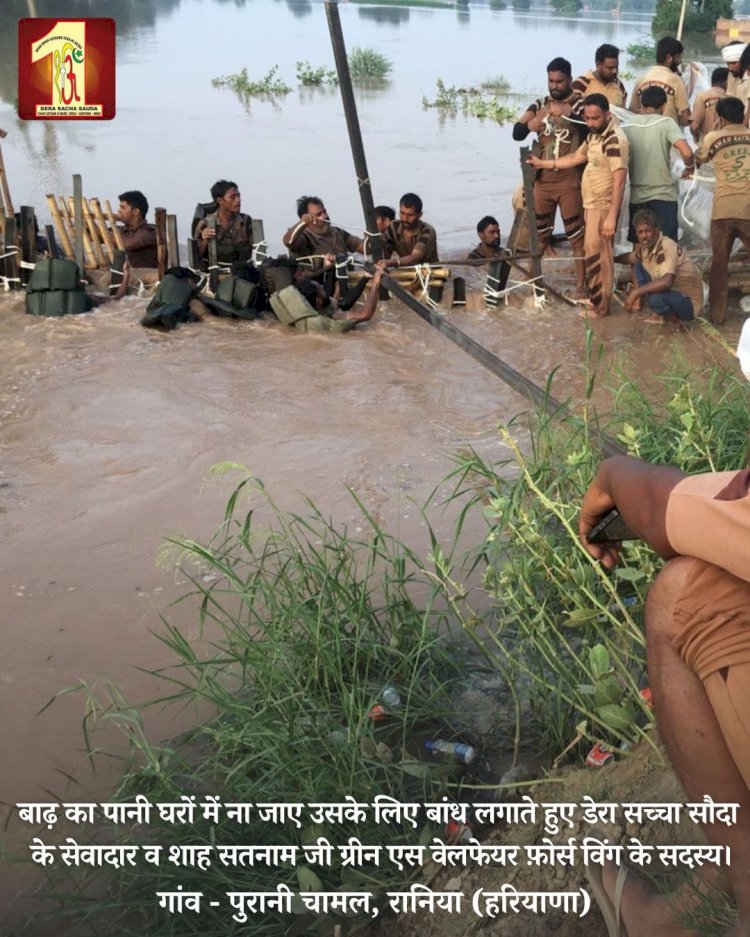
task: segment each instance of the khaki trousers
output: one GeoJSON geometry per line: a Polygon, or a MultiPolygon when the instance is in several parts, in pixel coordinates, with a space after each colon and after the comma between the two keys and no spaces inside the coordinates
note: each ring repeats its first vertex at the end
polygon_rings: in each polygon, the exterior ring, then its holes
{"type": "Polygon", "coordinates": [[[609,209],[605,207],[585,208],[584,257],[586,284],[589,296],[598,314],[603,316],[608,315],[614,283],[614,268],[613,239],[604,239],[601,235],[601,228],[609,209]]]}

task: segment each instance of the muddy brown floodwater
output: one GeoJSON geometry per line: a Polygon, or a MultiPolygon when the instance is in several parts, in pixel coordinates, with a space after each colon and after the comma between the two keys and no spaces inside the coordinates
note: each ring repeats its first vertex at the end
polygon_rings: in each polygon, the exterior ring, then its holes
{"type": "MultiPolygon", "coordinates": [[[[451,470],[450,454],[469,444],[488,458],[501,458],[494,426],[528,407],[523,400],[396,301],[381,305],[374,322],[347,336],[305,336],[270,322],[251,323],[212,319],[160,335],[138,325],[146,301],[133,298],[76,318],[38,319],[24,314],[21,296],[0,297],[0,340],[5,351],[0,386],[2,469],[0,484],[3,545],[1,575],[4,650],[0,670],[2,801],[89,799],[106,790],[117,774],[104,760],[93,777],[82,751],[83,697],[65,695],[39,716],[52,695],[81,681],[99,685],[111,678],[133,702],[159,694],[155,680],[139,670],[169,664],[171,654],[154,638],[162,612],[197,640],[197,617],[187,605],[167,608],[186,588],[185,577],[154,562],[165,537],[179,531],[197,539],[209,536],[220,524],[227,488],[206,487],[208,469],[225,460],[241,463],[262,479],[283,509],[302,509],[308,496],[339,523],[357,526],[360,518],[345,488],[352,487],[380,522],[425,555],[429,547],[419,506],[451,470]]],[[[474,297],[466,311],[446,314],[518,370],[540,383],[559,365],[558,398],[581,388],[586,325],[569,308],[551,304],[539,310],[519,292],[508,307],[488,312],[474,297]]],[[[645,373],[660,370],[675,341],[656,342],[649,327],[621,314],[594,326],[610,357],[627,349],[645,373]]],[[[13,896],[32,882],[33,870],[3,865],[3,906],[12,917],[29,906],[13,896]]],[[[166,738],[196,717],[183,713],[177,722],[164,712],[151,718],[146,728],[153,738],[166,738]]],[[[716,353],[700,334],[677,339],[699,365],[716,353]]],[[[465,530],[468,543],[481,537],[482,522],[477,512],[465,530]]],[[[436,509],[430,514],[438,531],[448,532],[452,518],[436,509]]],[[[8,844],[22,850],[26,831],[12,825],[8,844]]]]}

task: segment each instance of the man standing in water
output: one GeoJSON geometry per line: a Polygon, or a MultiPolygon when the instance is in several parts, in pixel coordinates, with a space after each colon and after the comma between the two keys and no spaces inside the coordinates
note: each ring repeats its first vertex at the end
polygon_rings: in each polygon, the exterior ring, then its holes
{"type": "Polygon", "coordinates": [[[561,158],[543,159],[533,156],[528,160],[534,168],[557,171],[585,165],[582,181],[582,194],[585,216],[585,232],[584,245],[586,284],[595,313],[600,316],[608,315],[614,280],[613,244],[623,197],[628,168],[629,144],[622,130],[613,123],[607,98],[600,94],[591,94],[583,100],[584,119],[590,135],[576,152],[561,158]]]}
{"type": "Polygon", "coordinates": [[[209,241],[215,240],[217,248],[217,260],[226,264],[250,260],[253,252],[252,217],[241,212],[241,197],[237,184],[228,180],[219,180],[210,189],[216,208],[197,224],[195,232],[201,257],[208,256],[209,241]]]}
{"type": "Polygon", "coordinates": [[[479,237],[479,243],[468,255],[468,259],[497,259],[502,257],[500,228],[497,220],[492,216],[485,216],[477,223],[477,233],[479,237]]]}
{"type": "Polygon", "coordinates": [[[574,91],[583,98],[589,94],[596,93],[604,94],[612,105],[626,107],[627,94],[624,84],[618,79],[619,63],[619,49],[615,46],[608,44],[603,44],[595,51],[595,70],[589,71],[575,80],[572,86],[574,91]]]}
{"type": "Polygon", "coordinates": [[[687,89],[678,71],[682,62],[683,46],[680,41],[668,36],[660,39],[656,46],[656,56],[657,64],[653,66],[637,80],[631,96],[630,109],[636,113],[642,112],[641,92],[648,87],[656,86],[662,88],[668,97],[663,114],[673,119],[682,126],[687,126],[690,121],[690,112],[687,89]]]}
{"type": "MultiPolygon", "coordinates": [[[[737,920],[725,937],[746,937],[750,932],[750,469],[690,476],[670,466],[654,466],[628,456],[605,460],[584,496],[578,532],[588,552],[610,570],[618,563],[620,543],[591,544],[587,538],[597,521],[615,506],[634,535],[648,543],[666,562],[651,588],[645,610],[648,669],[658,729],[688,803],[706,804],[701,826],[709,844],[727,850],[722,870],[737,907],[737,920]],[[710,803],[737,805],[731,824],[711,809],[710,803]]],[[[604,917],[609,935],[626,934],[630,937],[698,937],[698,932],[680,922],[678,910],[688,911],[691,898],[697,905],[707,882],[690,884],[678,895],[660,895],[623,865],[589,866],[589,883],[604,917]]]]}
{"type": "Polygon", "coordinates": [[[362,250],[363,240],[351,234],[342,228],[332,225],[323,201],[319,197],[302,195],[297,201],[297,211],[299,222],[288,229],[282,239],[293,258],[312,258],[311,262],[312,268],[318,270],[323,268],[325,255],[339,255],[362,250]]]}
{"type": "Polygon", "coordinates": [[[421,220],[423,205],[421,198],[414,193],[405,193],[399,202],[399,220],[391,223],[383,235],[383,243],[384,259],[379,261],[377,265],[381,269],[427,263],[438,263],[438,254],[435,228],[421,220]]]}
{"type": "Polygon", "coordinates": [[[536,214],[540,248],[542,252],[548,247],[553,231],[556,211],[559,207],[566,233],[576,260],[577,294],[581,299],[585,295],[583,252],[583,207],[581,197],[581,179],[577,164],[563,166],[560,161],[576,151],[586,134],[582,113],[582,98],[573,89],[571,64],[565,58],[557,57],[547,65],[548,95],[531,103],[513,127],[513,140],[524,141],[531,132],[537,132],[537,141],[533,148],[534,156],[541,158],[534,184],[534,209],[536,214]],[[550,165],[541,166],[541,160],[550,165]]]}
{"type": "Polygon", "coordinates": [[[143,193],[137,190],[129,190],[119,195],[119,208],[116,219],[124,225],[120,232],[129,264],[134,267],[153,268],[157,267],[156,230],[154,226],[145,222],[148,211],[148,202],[143,193]]]}

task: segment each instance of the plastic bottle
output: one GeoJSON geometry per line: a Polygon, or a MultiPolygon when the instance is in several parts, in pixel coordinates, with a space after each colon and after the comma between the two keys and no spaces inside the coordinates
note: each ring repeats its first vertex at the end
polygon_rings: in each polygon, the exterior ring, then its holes
{"type": "Polygon", "coordinates": [[[381,694],[381,698],[386,710],[392,713],[397,711],[402,707],[402,702],[399,694],[397,690],[394,686],[389,684],[385,686],[381,694]]]}
{"type": "Polygon", "coordinates": [[[472,746],[464,743],[447,741],[439,739],[437,740],[427,740],[424,744],[425,749],[430,752],[448,755],[465,764],[471,764],[475,759],[477,755],[476,749],[472,746]]]}

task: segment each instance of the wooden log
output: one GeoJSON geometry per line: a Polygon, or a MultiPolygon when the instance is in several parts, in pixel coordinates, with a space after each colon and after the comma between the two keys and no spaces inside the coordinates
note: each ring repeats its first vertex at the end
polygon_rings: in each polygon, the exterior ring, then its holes
{"type": "Polygon", "coordinates": [[[167,214],[166,218],[167,232],[167,243],[168,267],[176,266],[180,266],[180,253],[178,236],[176,215],[172,214],[167,214]]]}
{"type": "MultiPolygon", "coordinates": [[[[492,263],[488,271],[487,284],[492,291],[502,291],[506,289],[511,267],[510,259],[492,263]]],[[[516,212],[506,246],[509,251],[515,255],[517,241],[526,221],[526,210],[520,210],[516,212]]],[[[498,297],[486,293],[485,298],[487,305],[496,308],[498,303],[498,297]]]]}
{"type": "Polygon", "coordinates": [[[112,233],[117,249],[124,250],[125,248],[121,233],[118,227],[115,215],[111,207],[109,200],[104,200],[104,208],[105,214],[110,223],[112,233]]]}
{"type": "Polygon", "coordinates": [[[159,278],[163,278],[166,273],[167,268],[168,250],[167,242],[166,219],[167,214],[165,208],[155,208],[155,215],[157,266],[159,278]]]}
{"type": "Polygon", "coordinates": [[[20,251],[18,244],[16,220],[14,215],[9,215],[6,220],[4,247],[3,254],[9,255],[4,258],[4,274],[8,281],[11,290],[19,290],[22,286],[19,275],[19,269],[18,262],[20,251]]]}
{"type": "Polygon", "coordinates": [[[85,227],[92,247],[95,260],[97,267],[106,268],[109,266],[109,258],[103,253],[101,238],[86,199],[82,199],[82,208],[85,227]]]}
{"type": "MultiPolygon", "coordinates": [[[[36,236],[35,215],[33,207],[29,206],[21,206],[20,213],[20,218],[21,222],[20,227],[22,257],[24,262],[30,264],[36,264],[36,236]]],[[[31,272],[27,267],[21,267],[21,279],[23,284],[28,283],[31,272]]]]}
{"type": "Polygon", "coordinates": [[[45,231],[48,243],[48,248],[51,258],[56,259],[61,257],[61,252],[56,240],[54,225],[48,224],[45,227],[45,231]]]}
{"type": "Polygon", "coordinates": [[[65,257],[70,259],[74,259],[74,252],[68,230],[67,230],[55,196],[49,193],[46,197],[50,213],[65,257]]]}
{"type": "MultiPolygon", "coordinates": [[[[532,278],[542,277],[541,252],[539,246],[538,226],[534,209],[534,197],[533,193],[535,172],[528,162],[531,152],[530,147],[520,147],[520,158],[523,178],[525,199],[527,210],[532,278]]],[[[542,280],[538,281],[542,286],[542,280]]]]}
{"type": "Polygon", "coordinates": [[[112,232],[108,226],[102,210],[101,204],[99,198],[91,198],[89,202],[92,213],[95,220],[103,242],[105,246],[110,259],[114,261],[114,256],[117,249],[112,232]]]}
{"type": "Polygon", "coordinates": [[[2,191],[2,195],[6,217],[10,217],[14,215],[14,209],[12,201],[1,146],[0,148],[0,188],[2,191]]]}

